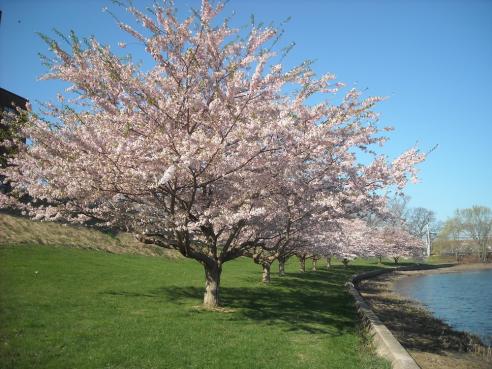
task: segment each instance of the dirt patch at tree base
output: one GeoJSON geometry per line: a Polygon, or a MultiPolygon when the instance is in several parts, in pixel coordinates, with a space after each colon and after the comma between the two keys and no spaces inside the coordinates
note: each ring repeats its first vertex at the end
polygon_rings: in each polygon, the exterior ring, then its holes
{"type": "MultiPolygon", "coordinates": [[[[418,302],[409,300],[396,293],[394,289],[394,283],[399,279],[409,275],[420,274],[424,272],[396,272],[361,281],[357,286],[361,294],[381,320],[423,369],[439,369],[443,368],[456,369],[492,369],[492,359],[474,352],[483,347],[479,338],[469,333],[457,331],[442,321],[436,318],[418,302]]],[[[463,268],[447,268],[446,272],[463,271],[463,268]]],[[[434,273],[439,271],[425,271],[434,273]]]]}

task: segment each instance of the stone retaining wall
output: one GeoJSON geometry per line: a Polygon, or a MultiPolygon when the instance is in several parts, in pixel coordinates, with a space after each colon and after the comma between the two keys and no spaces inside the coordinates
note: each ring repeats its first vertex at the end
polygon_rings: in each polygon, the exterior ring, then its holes
{"type": "Polygon", "coordinates": [[[346,284],[350,294],[354,297],[357,310],[363,321],[367,326],[375,344],[377,353],[391,362],[393,369],[420,369],[420,367],[388,329],[379,319],[376,315],[370,308],[357,289],[357,283],[365,279],[371,278],[380,275],[393,272],[399,270],[410,270],[423,269],[421,266],[413,267],[390,268],[372,271],[353,276],[346,284]]]}

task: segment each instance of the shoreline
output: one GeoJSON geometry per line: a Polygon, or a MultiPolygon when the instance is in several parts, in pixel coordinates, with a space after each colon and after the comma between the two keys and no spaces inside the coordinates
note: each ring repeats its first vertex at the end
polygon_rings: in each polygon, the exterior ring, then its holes
{"type": "Polygon", "coordinates": [[[485,270],[492,269],[492,263],[472,263],[468,264],[451,264],[444,266],[435,265],[435,268],[424,269],[418,270],[398,271],[397,273],[412,275],[442,274],[453,273],[469,272],[485,270]]]}
{"type": "Polygon", "coordinates": [[[423,369],[436,369],[440,368],[461,369],[492,369],[492,362],[472,352],[483,346],[479,338],[472,334],[455,330],[444,322],[438,319],[419,302],[411,300],[395,291],[395,284],[399,279],[431,274],[469,272],[492,269],[492,264],[458,264],[447,267],[432,269],[405,271],[397,271],[361,281],[358,287],[360,293],[380,319],[423,369]]]}

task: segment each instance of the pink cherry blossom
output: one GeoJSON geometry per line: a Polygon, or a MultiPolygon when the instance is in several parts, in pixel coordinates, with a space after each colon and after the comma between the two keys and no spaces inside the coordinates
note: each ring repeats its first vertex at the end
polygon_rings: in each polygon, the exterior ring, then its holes
{"type": "Polygon", "coordinates": [[[276,35],[275,29],[253,27],[245,40],[225,42],[241,33],[216,17],[223,6],[214,7],[204,0],[200,13],[179,21],[171,4],[155,5],[154,15],[146,15],[134,8],[128,9],[142,24],[141,31],[122,23],[120,28],[141,43],[155,62],[150,69],[143,71],[129,59],[123,59],[93,38],[86,48],[74,37],[70,50],[64,50],[54,39],[50,44],[56,60],[43,78],[60,80],[69,84],[70,96],[63,105],[46,104],[44,117],[32,113],[24,133],[31,141],[4,172],[16,189],[8,196],[0,195],[1,206],[12,206],[15,197],[27,192],[33,201],[16,204],[37,219],[87,223],[131,231],[142,241],[177,250],[184,256],[197,260],[204,266],[206,283],[204,305],[213,306],[219,304],[219,287],[223,263],[248,254],[264,266],[302,252],[326,256],[370,255],[374,244],[367,241],[371,232],[361,219],[364,213],[384,208],[384,192],[389,188],[401,188],[416,175],[415,165],[425,158],[417,149],[410,149],[394,161],[372,154],[371,146],[385,144],[376,123],[378,116],[372,109],[381,97],[362,98],[360,91],[350,89],[339,104],[328,103],[330,97],[343,87],[332,74],[316,77],[307,62],[287,71],[279,64],[273,51],[266,53],[262,50],[276,35]],[[308,98],[320,94],[322,103],[310,104],[308,98]],[[361,165],[359,153],[373,158],[361,165]]]}

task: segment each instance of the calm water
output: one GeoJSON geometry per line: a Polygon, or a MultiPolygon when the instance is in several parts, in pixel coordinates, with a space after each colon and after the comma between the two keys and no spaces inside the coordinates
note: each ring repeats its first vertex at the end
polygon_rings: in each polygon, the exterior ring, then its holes
{"type": "Polygon", "coordinates": [[[396,290],[400,293],[422,303],[438,318],[445,321],[451,326],[459,330],[473,333],[481,337],[485,344],[492,345],[492,269],[478,271],[418,276],[403,278],[396,283],[396,290]]]}

